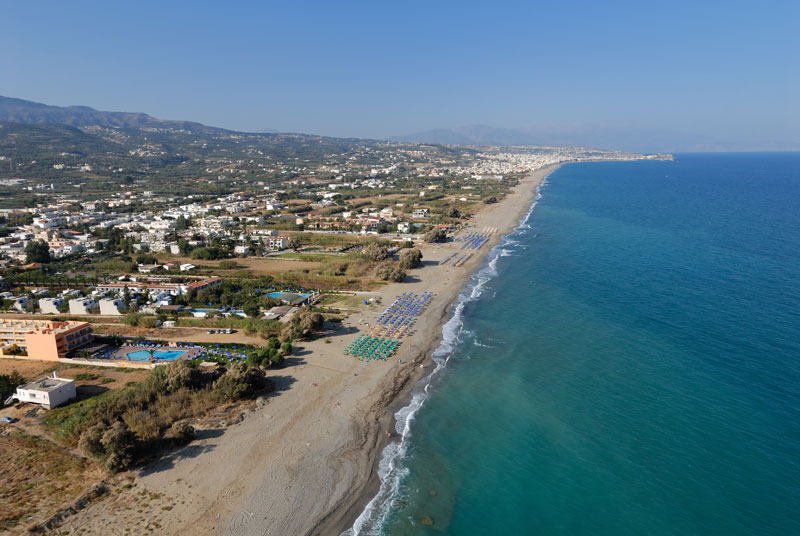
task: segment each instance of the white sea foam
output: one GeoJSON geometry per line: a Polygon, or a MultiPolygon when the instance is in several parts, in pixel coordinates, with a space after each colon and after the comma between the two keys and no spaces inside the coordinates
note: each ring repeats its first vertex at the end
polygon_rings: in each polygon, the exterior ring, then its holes
{"type": "MultiPolygon", "coordinates": [[[[487,263],[473,275],[468,286],[461,292],[449,320],[443,325],[441,342],[433,354],[434,368],[432,372],[419,381],[413,390],[409,403],[395,413],[395,429],[400,439],[389,443],[382,452],[378,468],[378,475],[381,482],[377,495],[368,503],[351,528],[343,532],[341,536],[365,536],[380,535],[384,522],[391,510],[393,501],[399,496],[401,484],[410,471],[401,465],[409,446],[411,435],[411,426],[417,413],[427,399],[433,381],[446,366],[454,351],[459,345],[463,331],[463,314],[465,306],[482,295],[488,282],[498,275],[497,262],[508,246],[513,246],[512,242],[519,244],[512,236],[528,231],[531,227],[527,223],[541,195],[541,189],[547,182],[546,178],[538,188],[533,203],[513,232],[489,252],[487,263]]],[[[475,345],[489,347],[474,340],[475,345]]]]}

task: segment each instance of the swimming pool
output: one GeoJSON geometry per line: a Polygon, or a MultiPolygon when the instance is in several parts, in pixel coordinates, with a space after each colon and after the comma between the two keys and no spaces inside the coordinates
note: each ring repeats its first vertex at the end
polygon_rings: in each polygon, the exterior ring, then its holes
{"type": "MultiPolygon", "coordinates": [[[[153,351],[152,357],[159,360],[165,360],[169,361],[177,359],[186,353],[185,351],[179,351],[175,350],[169,351],[165,350],[153,351]]],[[[144,350],[140,350],[126,354],[129,360],[134,361],[149,361],[151,357],[150,351],[144,350]]]]}
{"type": "MultiPolygon", "coordinates": [[[[271,298],[279,298],[285,294],[291,294],[293,293],[281,292],[271,292],[273,293],[268,293],[267,296],[271,298]]],[[[304,298],[307,298],[311,296],[311,294],[298,294],[304,298]]]]}

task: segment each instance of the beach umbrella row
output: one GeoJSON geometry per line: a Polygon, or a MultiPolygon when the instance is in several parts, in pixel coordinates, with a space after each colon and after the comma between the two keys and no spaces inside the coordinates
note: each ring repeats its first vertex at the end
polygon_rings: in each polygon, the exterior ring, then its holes
{"type": "Polygon", "coordinates": [[[399,341],[381,337],[375,337],[367,335],[361,335],[344,350],[345,355],[354,355],[360,360],[381,360],[386,361],[390,356],[394,354],[400,344],[399,341]]]}

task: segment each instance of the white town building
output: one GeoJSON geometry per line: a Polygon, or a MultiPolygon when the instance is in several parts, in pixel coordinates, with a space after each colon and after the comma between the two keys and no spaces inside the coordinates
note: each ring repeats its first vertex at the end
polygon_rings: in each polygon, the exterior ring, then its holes
{"type": "Polygon", "coordinates": [[[59,406],[76,397],[76,389],[74,380],[68,379],[58,378],[55,371],[53,377],[49,377],[37,380],[17,387],[15,394],[11,396],[9,400],[17,399],[20,402],[24,402],[40,404],[46,408],[49,409],[59,406]]]}

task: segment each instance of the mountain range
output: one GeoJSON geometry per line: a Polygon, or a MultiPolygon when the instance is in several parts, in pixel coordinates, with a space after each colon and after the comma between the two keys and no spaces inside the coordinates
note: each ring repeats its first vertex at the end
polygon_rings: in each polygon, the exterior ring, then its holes
{"type": "Polygon", "coordinates": [[[662,129],[650,129],[631,127],[599,127],[578,125],[567,127],[561,127],[549,125],[539,125],[514,129],[496,128],[484,125],[471,125],[452,129],[436,129],[390,138],[394,141],[439,144],[487,146],[513,146],[517,145],[552,146],[581,146],[609,150],[621,150],[637,152],[705,152],[755,150],[796,150],[796,147],[781,143],[755,145],[725,142],[708,136],[662,129]]]}
{"type": "MultiPolygon", "coordinates": [[[[745,150],[797,150],[797,147],[781,143],[754,145],[750,144],[730,143],[702,135],[661,129],[650,129],[631,127],[598,127],[581,125],[569,126],[537,125],[519,128],[497,128],[485,125],[471,125],[452,129],[440,128],[407,135],[390,137],[390,141],[448,145],[502,146],[579,146],[610,150],[620,150],[640,152],[738,151],[745,150]]],[[[15,98],[0,96],[0,122],[11,122],[31,125],[58,124],[79,127],[94,126],[124,128],[158,128],[181,129],[197,133],[233,132],[227,129],[216,128],[190,121],[162,120],[143,113],[117,112],[100,111],[87,106],[53,106],[15,98]]],[[[255,134],[279,134],[274,129],[264,128],[255,134]]]]}

